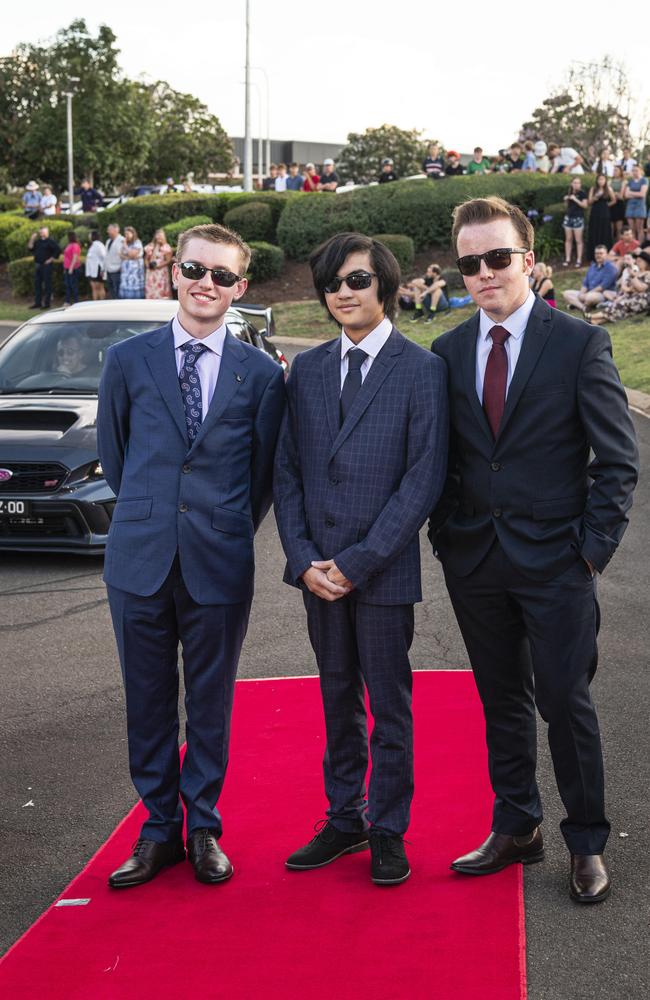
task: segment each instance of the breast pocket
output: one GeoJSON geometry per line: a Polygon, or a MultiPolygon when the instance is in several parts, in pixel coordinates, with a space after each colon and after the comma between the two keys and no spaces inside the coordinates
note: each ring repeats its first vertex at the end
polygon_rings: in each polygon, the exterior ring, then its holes
{"type": "Polygon", "coordinates": [[[567,387],[565,383],[546,383],[548,384],[529,385],[522,393],[521,400],[534,399],[556,396],[567,393],[567,387]]]}

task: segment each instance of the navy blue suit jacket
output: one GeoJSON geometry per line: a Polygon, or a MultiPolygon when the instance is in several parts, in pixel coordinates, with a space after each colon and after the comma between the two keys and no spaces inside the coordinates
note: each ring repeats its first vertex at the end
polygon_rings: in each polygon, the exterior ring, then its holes
{"type": "Polygon", "coordinates": [[[106,550],[104,580],[109,585],[144,597],[155,593],[164,582],[178,551],[184,583],[193,599],[199,604],[231,604],[251,599],[254,567],[253,534],[270,507],[273,453],[285,402],[283,370],[261,351],[241,342],[227,331],[214,397],[195,440],[189,444],[174,352],[171,323],[155,331],[139,335],[109,348],[99,390],[98,428],[99,454],[106,478],[117,497],[106,550]]]}
{"type": "Polygon", "coordinates": [[[457,576],[467,576],[479,564],[497,536],[510,561],[531,579],[548,580],[565,571],[580,555],[602,572],[623,536],[638,474],[638,450],[624,390],[612,359],[611,341],[606,331],[548,306],[538,298],[531,312],[496,441],[493,436],[476,391],[476,357],[479,314],[435,340],[431,349],[447,362],[450,405],[450,451],[448,479],[442,498],[430,517],[430,540],[444,563],[457,576]]]}
{"type": "Polygon", "coordinates": [[[441,491],[446,473],[448,422],[445,364],[394,330],[374,360],[342,427],[340,423],[340,338],[304,352],[295,359],[288,383],[288,406],[278,442],[274,480],[274,508],[287,563],[284,581],[298,587],[312,560],[334,559],[341,572],[355,585],[360,601],[382,605],[409,604],[421,600],[420,558],[418,532],[441,491]]]}

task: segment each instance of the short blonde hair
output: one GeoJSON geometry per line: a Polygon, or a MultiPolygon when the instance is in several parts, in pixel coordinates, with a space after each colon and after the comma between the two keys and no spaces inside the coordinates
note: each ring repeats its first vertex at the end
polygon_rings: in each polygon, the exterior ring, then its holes
{"type": "Polygon", "coordinates": [[[176,260],[181,261],[185,248],[191,239],[195,238],[218,244],[222,244],[235,247],[239,250],[242,261],[242,269],[245,274],[250,263],[252,251],[248,244],[234,231],[220,224],[205,224],[192,227],[179,235],[177,243],[176,260]]]}
{"type": "Polygon", "coordinates": [[[528,250],[532,250],[534,245],[534,230],[532,224],[518,207],[497,196],[468,200],[455,207],[452,213],[452,242],[455,253],[457,249],[457,241],[460,230],[465,226],[477,224],[486,224],[498,218],[506,218],[512,222],[522,246],[528,250]]]}

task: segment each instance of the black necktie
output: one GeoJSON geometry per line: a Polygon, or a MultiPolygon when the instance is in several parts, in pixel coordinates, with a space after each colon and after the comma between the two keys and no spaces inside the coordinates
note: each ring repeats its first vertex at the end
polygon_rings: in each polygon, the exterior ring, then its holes
{"type": "Polygon", "coordinates": [[[356,348],[349,351],[347,355],[348,361],[348,370],[343,385],[340,398],[341,424],[345,420],[351,408],[357,393],[362,384],[361,367],[363,363],[368,356],[363,350],[356,348]]]}

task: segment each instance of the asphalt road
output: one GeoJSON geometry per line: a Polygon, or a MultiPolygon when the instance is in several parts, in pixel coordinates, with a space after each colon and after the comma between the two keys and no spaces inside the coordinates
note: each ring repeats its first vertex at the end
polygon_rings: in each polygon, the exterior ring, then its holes
{"type": "MultiPolygon", "coordinates": [[[[0,745],[2,760],[0,840],[0,953],[4,952],[74,877],[135,801],[127,767],[122,690],[99,560],[61,556],[0,555],[0,667],[2,683],[0,745]]],[[[568,859],[558,828],[561,812],[545,740],[544,725],[540,725],[540,782],[545,802],[546,862],[526,869],[525,880],[529,1000],[636,1000],[648,995],[646,952],[648,907],[647,856],[648,725],[649,705],[646,664],[648,644],[648,562],[643,543],[649,538],[649,483],[646,475],[638,491],[630,529],[599,587],[602,613],[601,660],[594,687],[604,738],[612,832],[608,855],[615,883],[613,895],[602,906],[577,908],[566,893],[568,859]]],[[[299,594],[281,583],[283,561],[272,515],[257,534],[257,595],[239,672],[242,678],[315,673],[299,594]]],[[[413,667],[467,668],[466,657],[439,571],[422,539],[425,601],[417,607],[413,667]]],[[[644,466],[650,457],[650,421],[636,416],[644,466]]]]}

